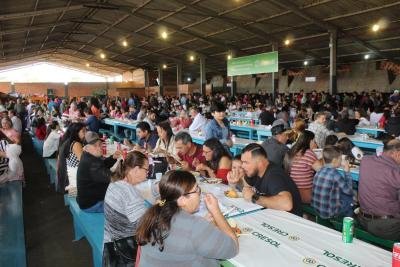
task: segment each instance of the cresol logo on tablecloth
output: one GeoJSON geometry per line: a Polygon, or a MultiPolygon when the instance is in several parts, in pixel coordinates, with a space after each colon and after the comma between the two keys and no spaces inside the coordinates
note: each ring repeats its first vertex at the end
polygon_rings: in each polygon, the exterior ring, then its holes
{"type": "Polygon", "coordinates": [[[316,264],[316,260],[313,258],[306,257],[303,259],[303,263],[308,264],[316,264]]]}

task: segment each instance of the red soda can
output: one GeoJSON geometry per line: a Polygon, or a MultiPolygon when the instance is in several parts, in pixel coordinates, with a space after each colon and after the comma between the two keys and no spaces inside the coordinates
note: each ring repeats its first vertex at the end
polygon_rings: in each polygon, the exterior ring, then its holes
{"type": "Polygon", "coordinates": [[[252,126],[253,128],[254,124],[254,120],[252,118],[250,121],[250,126],[252,126]]]}
{"type": "Polygon", "coordinates": [[[124,149],[122,154],[123,160],[125,160],[127,156],[127,149],[124,149]]]}
{"type": "Polygon", "coordinates": [[[107,153],[107,147],[105,143],[103,143],[102,146],[102,153],[104,157],[107,153]]]}
{"type": "Polygon", "coordinates": [[[400,243],[394,243],[393,247],[392,258],[392,267],[400,267],[400,243]]]}

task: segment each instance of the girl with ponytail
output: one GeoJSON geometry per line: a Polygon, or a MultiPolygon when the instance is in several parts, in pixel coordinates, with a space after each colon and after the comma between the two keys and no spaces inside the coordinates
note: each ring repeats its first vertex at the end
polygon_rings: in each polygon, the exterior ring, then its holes
{"type": "Polygon", "coordinates": [[[137,185],[143,182],[147,179],[149,166],[147,157],[139,151],[128,153],[125,160],[121,160],[114,175],[105,195],[104,206],[104,218],[105,216],[104,234],[103,266],[111,267],[128,266],[126,267],[135,266],[136,254],[137,246],[135,236],[138,222],[145,212],[146,209],[143,198],[137,187],[137,185]]]}
{"type": "Polygon", "coordinates": [[[206,267],[219,266],[218,259],[228,259],[234,257],[238,251],[238,243],[236,235],[226,221],[220,210],[217,199],[210,193],[205,196],[204,200],[213,224],[205,219],[192,214],[199,209],[201,190],[194,176],[188,171],[170,171],[163,176],[159,184],[160,201],[147,210],[140,222],[136,232],[136,239],[141,248],[140,267],[153,267],[160,266],[167,267],[190,266],[206,267]]]}

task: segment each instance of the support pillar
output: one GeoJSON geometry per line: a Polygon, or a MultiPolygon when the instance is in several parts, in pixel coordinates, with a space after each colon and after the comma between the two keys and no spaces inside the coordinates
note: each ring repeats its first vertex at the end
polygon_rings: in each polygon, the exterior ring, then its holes
{"type": "Polygon", "coordinates": [[[206,95],[206,82],[207,84],[206,77],[206,66],[205,57],[200,57],[200,87],[201,95],[204,96],[206,95]]]}
{"type": "Polygon", "coordinates": [[[163,96],[164,94],[163,76],[163,68],[161,64],[158,68],[158,72],[159,86],[160,89],[159,90],[160,95],[163,96]]]}
{"type": "Polygon", "coordinates": [[[182,84],[182,65],[181,63],[177,63],[176,67],[177,83],[177,95],[179,98],[179,85],[182,84]]]}
{"type": "MultiPolygon", "coordinates": [[[[272,102],[275,103],[275,99],[278,91],[279,80],[277,79],[279,78],[278,75],[280,73],[276,73],[276,75],[273,71],[271,74],[272,81],[272,102]]],[[[278,50],[278,44],[274,43],[271,46],[273,52],[278,50]]]]}
{"type": "Polygon", "coordinates": [[[64,83],[64,94],[65,98],[68,98],[69,95],[68,90],[68,83],[64,83]]]}
{"type": "Polygon", "coordinates": [[[144,69],[144,87],[147,88],[149,87],[149,73],[148,69],[144,69]]]}
{"type": "MultiPolygon", "coordinates": [[[[236,96],[237,92],[237,76],[231,76],[231,96],[236,96]]],[[[235,58],[236,56],[236,51],[232,50],[230,54],[232,58],[235,58]]]]}
{"type": "Polygon", "coordinates": [[[330,51],[330,70],[329,89],[329,93],[332,94],[336,94],[337,92],[337,32],[338,31],[334,30],[330,32],[330,41],[329,45],[330,51]]]}
{"type": "Polygon", "coordinates": [[[11,86],[10,90],[11,88],[11,93],[15,93],[15,86],[14,82],[11,82],[11,86]]]}

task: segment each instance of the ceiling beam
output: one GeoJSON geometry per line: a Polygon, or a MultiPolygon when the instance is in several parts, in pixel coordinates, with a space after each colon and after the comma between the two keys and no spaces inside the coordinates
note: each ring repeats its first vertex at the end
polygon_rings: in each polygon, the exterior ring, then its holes
{"type": "MultiPolygon", "coordinates": [[[[87,42],[87,44],[89,44],[96,40],[99,37],[105,34],[105,33],[121,23],[127,19],[132,15],[139,11],[152,2],[152,0],[147,0],[142,4],[141,5],[129,10],[129,14],[127,14],[111,24],[111,25],[108,26],[102,31],[87,42]]],[[[84,48],[85,46],[85,44],[78,49],[78,51],[84,48]]]]}
{"type": "Polygon", "coordinates": [[[13,13],[5,14],[0,14],[0,21],[19,19],[35,16],[49,15],[56,14],[69,11],[78,10],[85,8],[84,5],[75,5],[66,7],[61,7],[46,9],[39,10],[24,12],[13,13]]]}
{"type": "MultiPolygon", "coordinates": [[[[24,53],[25,48],[27,44],[27,42],[30,32],[30,27],[32,27],[34,20],[35,16],[32,16],[28,27],[29,28],[26,34],[24,42],[24,45],[22,49],[22,53],[24,53]]],[[[37,11],[38,3],[39,5],[39,0],[36,0],[35,3],[34,7],[34,11],[37,11]]]]}
{"type": "MultiPolygon", "coordinates": [[[[52,27],[52,24],[44,23],[46,24],[39,24],[35,25],[28,29],[26,26],[24,27],[8,29],[9,30],[1,30],[0,32],[0,36],[12,34],[23,33],[29,30],[30,31],[40,30],[52,27]]],[[[62,26],[64,26],[72,23],[69,21],[63,21],[65,22],[60,22],[54,25],[57,27],[62,26]]]]}
{"type": "MultiPolygon", "coordinates": [[[[272,42],[278,44],[280,44],[282,41],[271,35],[262,30],[254,28],[250,26],[245,26],[242,24],[228,20],[222,16],[219,16],[218,13],[208,8],[197,5],[190,4],[183,0],[172,0],[193,10],[204,14],[208,14],[215,17],[219,20],[223,22],[234,26],[241,30],[251,34],[267,42],[272,42]]],[[[290,49],[304,57],[310,57],[318,61],[325,63],[325,60],[321,59],[316,55],[312,53],[308,53],[300,49],[290,48],[290,49]]]]}
{"type": "Polygon", "coordinates": [[[376,54],[385,59],[391,60],[393,59],[389,57],[367,42],[360,39],[354,36],[349,33],[344,31],[334,24],[315,17],[311,15],[306,11],[298,9],[300,8],[290,0],[286,0],[284,3],[278,0],[266,0],[282,8],[288,9],[298,16],[303,18],[324,29],[330,31],[337,31],[347,38],[358,44],[363,47],[366,48],[376,54]]]}

